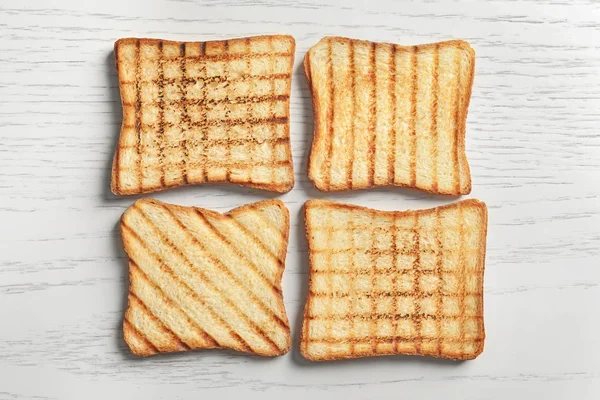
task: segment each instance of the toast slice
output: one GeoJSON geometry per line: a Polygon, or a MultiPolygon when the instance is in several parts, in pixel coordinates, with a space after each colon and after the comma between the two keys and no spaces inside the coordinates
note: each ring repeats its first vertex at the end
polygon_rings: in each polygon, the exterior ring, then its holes
{"type": "Polygon", "coordinates": [[[289,127],[289,102],[295,42],[291,36],[262,36],[221,41],[199,42],[176,42],[163,40],[127,38],[115,42],[115,54],[123,111],[123,122],[113,163],[111,188],[114,194],[127,195],[154,192],[168,188],[192,184],[227,182],[277,192],[288,192],[294,185],[289,127]]]}
{"type": "Polygon", "coordinates": [[[476,200],[468,200],[449,205],[426,210],[395,212],[378,211],[352,205],[320,200],[309,200],[305,206],[305,219],[308,242],[310,267],[309,292],[305,308],[300,348],[304,357],[314,361],[397,354],[422,355],[454,359],[473,359],[483,351],[485,336],[483,318],[483,280],[487,225],[487,210],[485,204],[476,200]]]}
{"type": "Polygon", "coordinates": [[[325,37],[309,50],[304,59],[305,73],[312,93],[315,125],[313,142],[309,163],[309,177],[319,190],[334,191],[370,188],[378,186],[398,186],[414,188],[433,193],[453,195],[468,194],[471,190],[471,176],[465,152],[465,126],[474,74],[475,53],[467,42],[458,40],[407,47],[388,43],[377,43],[338,37],[325,37]]]}
{"type": "Polygon", "coordinates": [[[265,356],[282,355],[289,351],[291,341],[289,324],[284,307],[281,284],[287,248],[289,229],[289,212],[280,200],[269,200],[246,205],[223,214],[199,208],[177,206],[150,199],[140,199],[122,215],[121,230],[125,250],[129,258],[130,284],[127,309],[124,320],[124,337],[133,354],[146,356],[161,352],[175,352],[193,349],[224,348],[265,356]]]}

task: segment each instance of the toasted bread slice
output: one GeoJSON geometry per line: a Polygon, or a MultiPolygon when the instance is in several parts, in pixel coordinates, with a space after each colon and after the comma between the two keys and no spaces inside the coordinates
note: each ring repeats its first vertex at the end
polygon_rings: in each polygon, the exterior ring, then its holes
{"type": "Polygon", "coordinates": [[[465,194],[471,192],[471,178],[465,151],[465,126],[474,73],[474,52],[467,42],[457,40],[409,47],[336,37],[326,37],[309,50],[304,59],[305,73],[312,93],[315,123],[314,136],[309,163],[309,177],[318,189],[328,191],[362,189],[380,186],[398,186],[415,188],[434,193],[454,195],[465,194]]]}
{"type": "Polygon", "coordinates": [[[304,357],[314,361],[396,354],[423,355],[454,359],[473,359],[483,351],[485,337],[483,319],[483,280],[487,224],[487,210],[485,204],[476,200],[468,200],[433,209],[399,212],[384,212],[346,204],[312,199],[304,206],[310,265],[309,292],[305,309],[300,348],[304,357]]]}
{"type": "Polygon", "coordinates": [[[150,39],[120,39],[115,44],[115,53],[123,110],[123,123],[113,163],[111,188],[114,194],[127,195],[152,192],[189,184],[228,182],[276,192],[288,192],[294,185],[289,128],[289,101],[295,42],[291,36],[262,36],[220,41],[202,42],[178,42],[150,39]]]}
{"type": "Polygon", "coordinates": [[[130,277],[129,302],[124,321],[124,339],[134,354],[145,356],[161,352],[172,352],[203,348],[226,348],[266,356],[274,356],[286,353],[291,345],[289,322],[284,308],[281,286],[289,233],[289,212],[282,202],[277,200],[264,201],[244,206],[223,214],[199,208],[177,206],[150,199],[140,199],[124,213],[121,222],[121,229],[125,250],[129,258],[130,277]]]}

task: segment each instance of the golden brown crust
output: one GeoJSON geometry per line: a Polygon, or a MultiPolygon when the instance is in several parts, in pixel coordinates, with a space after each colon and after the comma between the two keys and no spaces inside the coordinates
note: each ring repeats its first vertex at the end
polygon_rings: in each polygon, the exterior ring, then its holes
{"type": "MultiPolygon", "coordinates": [[[[446,358],[458,360],[472,360],[482,353],[484,348],[485,332],[483,321],[483,291],[488,217],[486,204],[476,199],[468,199],[459,202],[429,209],[398,211],[382,211],[360,206],[325,200],[308,200],[304,206],[304,218],[308,245],[309,261],[309,293],[306,300],[300,343],[300,353],[307,359],[313,361],[325,361],[372,356],[395,355],[426,355],[441,358],[446,358]],[[465,209],[474,208],[480,213],[482,222],[478,227],[479,246],[478,251],[481,264],[477,272],[479,276],[479,283],[477,289],[480,296],[474,314],[480,316],[477,328],[478,336],[472,340],[472,352],[441,350],[439,337],[435,339],[438,343],[437,351],[425,351],[417,345],[413,348],[400,348],[400,339],[396,337],[367,338],[373,346],[366,349],[355,349],[353,344],[350,352],[339,354],[332,354],[330,349],[325,355],[311,351],[309,347],[312,341],[309,333],[313,306],[312,302],[316,295],[313,291],[315,284],[316,263],[315,258],[317,252],[310,237],[316,231],[317,227],[310,224],[309,211],[314,208],[333,210],[344,210],[352,212],[366,212],[376,217],[391,218],[394,222],[401,218],[414,217],[416,221],[421,216],[436,215],[436,219],[445,210],[460,210],[461,215],[465,209]],[[378,346],[392,343],[393,348],[381,350],[378,346]]],[[[349,340],[335,339],[330,336],[317,342],[321,343],[337,345],[341,343],[362,343],[357,339],[349,340]]],[[[392,251],[396,254],[397,250],[395,242],[392,251]]],[[[337,316],[343,319],[351,317],[342,315],[337,316]]],[[[379,316],[372,312],[369,317],[379,316]]],[[[395,274],[391,281],[396,282],[395,274]]],[[[372,291],[371,296],[378,295],[372,291]]]]}
{"type": "Polygon", "coordinates": [[[305,212],[307,207],[331,207],[350,210],[358,210],[367,211],[379,215],[387,215],[399,217],[413,215],[422,215],[432,213],[438,210],[442,210],[454,208],[458,205],[462,207],[472,206],[486,210],[486,216],[487,214],[487,209],[485,203],[477,199],[472,198],[428,209],[426,209],[395,211],[386,211],[378,210],[367,207],[334,201],[317,199],[313,199],[305,201],[305,212]]]}
{"type": "MultiPolygon", "coordinates": [[[[271,184],[242,183],[224,179],[222,180],[213,180],[205,183],[218,184],[226,184],[235,183],[241,186],[258,189],[279,193],[287,193],[293,188],[294,182],[285,185],[271,184]]],[[[126,195],[149,194],[173,188],[201,184],[201,182],[191,182],[184,184],[176,184],[152,187],[144,189],[140,191],[132,190],[124,190],[116,191],[115,185],[111,183],[111,189],[113,194],[120,195],[126,195]]],[[[115,173],[113,170],[113,177],[115,173]]]]}
{"type": "Polygon", "coordinates": [[[221,41],[199,42],[186,42],[141,38],[124,38],[115,42],[115,56],[123,109],[123,122],[113,161],[111,177],[111,191],[118,195],[130,195],[155,192],[173,187],[209,183],[228,183],[281,193],[291,190],[294,183],[289,127],[291,79],[295,46],[293,37],[285,35],[267,35],[221,41]],[[179,60],[180,78],[186,85],[179,85],[179,98],[177,102],[163,100],[167,86],[177,83],[175,78],[166,77],[164,65],[179,60]],[[255,129],[262,125],[268,126],[271,135],[284,142],[274,142],[270,150],[272,157],[271,161],[261,159],[258,146],[268,143],[263,137],[253,137],[255,129]],[[240,95],[233,94],[234,88],[225,95],[237,97],[207,97],[209,84],[220,90],[232,86],[249,93],[240,95]],[[175,128],[181,131],[179,145],[165,142],[166,130],[175,128]],[[232,143],[217,143],[208,131],[216,125],[232,143]],[[229,135],[235,125],[236,132],[241,129],[247,131],[244,143],[229,135]],[[158,155],[147,153],[148,134],[153,135],[153,146],[158,146],[158,155]],[[222,109],[233,114],[241,112],[241,118],[214,118],[222,109]],[[269,95],[254,96],[249,87],[260,87],[263,94],[265,85],[269,85],[269,95]],[[243,162],[232,158],[232,147],[238,155],[240,145],[245,146],[243,162]],[[231,162],[221,156],[213,158],[207,148],[225,151],[231,162]],[[120,49],[129,49],[134,47],[138,50],[129,59],[120,56],[120,49]],[[178,123],[164,121],[168,111],[170,119],[175,110],[182,115],[178,123]],[[123,136],[131,130],[138,136],[134,144],[123,136]],[[142,98],[150,95],[159,97],[158,103],[145,103],[142,98]],[[216,76],[211,69],[210,76],[206,66],[223,69],[216,76]],[[193,98],[186,97],[191,87],[203,93],[195,93],[193,98]],[[246,62],[246,75],[240,72],[240,63],[246,62]],[[130,151],[124,161],[124,149],[134,149],[133,157],[130,151]],[[251,74],[251,68],[259,68],[262,73],[251,74]],[[153,83],[158,93],[147,92],[153,83]],[[192,150],[200,162],[192,163],[192,150]],[[173,155],[173,149],[179,146],[180,155],[173,155]],[[174,157],[172,162],[165,159],[167,153],[174,157]],[[234,66],[237,70],[232,74],[226,70],[234,66]],[[158,110],[157,119],[152,113],[152,107],[158,110]],[[180,49],[178,54],[171,54],[173,50],[180,49]],[[156,121],[147,125],[143,120],[156,121]],[[239,111],[246,104],[247,111],[239,111]],[[247,82],[258,84],[242,86],[247,82]],[[126,100],[125,92],[131,94],[126,100]],[[264,106],[269,107],[265,115],[264,106]],[[154,65],[151,72],[148,65],[154,65]]]}
{"type": "MultiPolygon", "coordinates": [[[[471,189],[470,171],[465,151],[466,120],[474,74],[474,61],[475,53],[467,42],[460,40],[455,40],[411,46],[404,46],[388,43],[378,43],[342,37],[325,37],[308,51],[304,59],[304,70],[312,98],[314,114],[314,130],[308,165],[308,176],[318,190],[325,191],[343,191],[369,189],[375,187],[402,187],[413,188],[430,193],[456,196],[470,193],[471,189]],[[396,140],[401,133],[396,131],[394,127],[390,128],[393,136],[391,140],[392,146],[387,149],[388,171],[390,178],[384,183],[376,183],[373,178],[375,167],[375,142],[379,132],[373,127],[376,123],[373,103],[368,111],[355,109],[339,111],[350,119],[345,124],[353,126],[357,113],[369,115],[370,121],[368,130],[370,136],[369,143],[363,151],[367,154],[367,178],[358,182],[352,179],[352,168],[356,162],[354,153],[349,155],[350,171],[345,171],[349,176],[345,183],[331,184],[330,179],[332,167],[343,171],[343,167],[338,165],[332,166],[330,143],[334,134],[331,118],[323,119],[324,107],[329,107],[335,113],[338,106],[333,98],[333,78],[325,71],[332,66],[331,58],[327,61],[328,67],[321,67],[322,71],[316,79],[314,69],[310,63],[326,63],[322,61],[314,61],[314,54],[320,46],[328,46],[330,53],[332,44],[344,44],[349,46],[351,57],[354,57],[353,49],[359,46],[374,48],[371,52],[371,70],[375,70],[375,49],[382,47],[390,48],[395,68],[396,53],[420,53],[434,52],[433,87],[439,88],[437,77],[439,62],[437,55],[440,48],[454,48],[468,53],[473,63],[465,68],[469,68],[469,80],[465,82],[466,90],[461,106],[454,117],[456,129],[454,135],[455,147],[460,159],[455,161],[452,166],[462,182],[458,187],[439,186],[437,180],[438,171],[435,167],[431,184],[425,185],[417,182],[416,171],[418,166],[415,162],[416,136],[413,125],[412,143],[411,179],[399,180],[395,178],[396,165],[388,160],[396,160],[396,140]],[[327,100],[323,100],[323,92],[330,89],[331,93],[327,100]],[[327,89],[318,90],[317,78],[327,89]],[[323,153],[325,161],[317,162],[318,154],[323,153]]],[[[419,71],[416,67],[417,59],[413,55],[413,95],[411,99],[413,108],[411,120],[414,126],[416,108],[416,82],[419,71]]],[[[373,74],[367,81],[371,87],[361,87],[363,91],[373,91],[377,84],[377,75],[373,74]]],[[[389,111],[394,119],[397,114],[395,97],[392,90],[388,95],[394,102],[389,111]]],[[[348,61],[353,86],[355,77],[356,73],[353,59],[348,61]]],[[[432,112],[437,113],[437,92],[430,106],[432,112]]],[[[400,85],[390,68],[390,77],[391,85],[400,85]]],[[[349,147],[354,149],[354,132],[345,132],[351,138],[349,147]]],[[[431,124],[432,136],[437,129],[436,115],[431,124]]],[[[451,149],[438,149],[434,143],[433,155],[436,163],[438,151],[451,149]]],[[[357,93],[352,85],[351,97],[356,97],[357,93]]]]}
{"type": "Polygon", "coordinates": [[[280,200],[268,200],[241,206],[223,214],[206,209],[168,204],[152,199],[144,198],[139,200],[122,215],[121,230],[125,249],[130,259],[130,289],[123,327],[125,341],[135,355],[145,356],[165,352],[185,351],[195,349],[225,348],[265,356],[275,356],[287,353],[291,346],[290,329],[284,306],[281,284],[289,233],[289,211],[280,200]],[[281,245],[277,249],[277,262],[271,260],[270,278],[263,274],[252,257],[241,250],[243,246],[255,246],[255,252],[269,252],[254,230],[261,229],[276,231],[281,245]],[[245,262],[248,276],[259,281],[267,289],[256,292],[251,284],[240,279],[239,271],[234,273],[227,259],[228,254],[245,262]],[[216,300],[208,292],[218,293],[223,279],[235,286],[228,290],[243,292],[243,297],[234,298],[224,293],[216,300]],[[254,244],[234,243],[234,239],[226,236],[223,229],[234,229],[246,237],[252,237],[254,244]],[[181,218],[190,218],[198,223],[197,229],[207,229],[201,241],[194,235],[187,232],[189,222],[181,218]],[[189,271],[195,270],[201,286],[190,279],[186,279],[181,264],[188,264],[189,271]],[[209,244],[209,240],[216,240],[227,248],[217,255],[209,244]],[[262,226],[244,226],[244,217],[254,215],[262,226]],[[207,269],[196,269],[201,263],[211,263],[219,275],[211,275],[207,269]],[[264,216],[262,212],[272,212],[282,218],[276,223],[264,216]],[[165,245],[162,251],[147,241],[154,237],[165,245]],[[255,314],[248,314],[248,308],[241,307],[240,300],[252,305],[255,314]],[[190,258],[195,251],[203,254],[203,262],[190,258]],[[216,322],[209,324],[200,317],[202,313],[216,322]],[[191,244],[183,249],[184,235],[191,244]],[[164,274],[168,278],[157,279],[157,273],[164,274]],[[206,287],[209,292],[198,291],[200,287],[206,287]],[[160,273],[152,263],[160,264],[160,273]],[[261,316],[269,316],[265,323],[261,316]],[[161,226],[157,225],[158,220],[163,221],[161,226]],[[231,225],[235,228],[223,228],[231,225]]]}

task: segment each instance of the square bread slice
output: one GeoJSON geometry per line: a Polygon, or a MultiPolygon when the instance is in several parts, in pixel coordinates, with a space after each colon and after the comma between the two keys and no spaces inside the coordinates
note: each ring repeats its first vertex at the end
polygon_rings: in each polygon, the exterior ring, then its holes
{"type": "Polygon", "coordinates": [[[291,190],[294,184],[289,127],[289,102],[295,42],[291,36],[261,36],[221,41],[197,42],[178,42],[162,40],[129,38],[115,42],[115,54],[123,111],[123,122],[113,163],[111,189],[116,195],[128,195],[152,192],[190,184],[228,182],[281,193],[291,190]]]}
{"type": "Polygon", "coordinates": [[[485,204],[476,200],[468,200],[449,205],[426,210],[395,212],[378,211],[357,206],[321,200],[309,200],[305,206],[305,219],[309,250],[310,278],[300,345],[301,352],[305,358],[315,361],[397,354],[422,355],[454,359],[473,359],[483,351],[485,335],[483,317],[483,285],[487,224],[487,210],[485,204]]]}
{"type": "Polygon", "coordinates": [[[172,205],[149,199],[140,199],[122,215],[121,230],[125,250],[129,258],[130,280],[128,303],[123,325],[125,341],[134,354],[144,356],[162,352],[175,352],[193,349],[224,348],[265,356],[282,355],[289,351],[291,343],[290,329],[284,306],[281,285],[289,234],[289,212],[281,201],[269,200],[246,205],[223,214],[205,209],[172,205]]]}
{"type": "Polygon", "coordinates": [[[325,191],[362,189],[380,186],[398,186],[414,188],[433,193],[453,195],[468,194],[471,190],[470,171],[465,152],[465,131],[467,114],[474,74],[475,54],[467,42],[458,40],[407,47],[388,43],[377,43],[338,37],[325,37],[309,50],[304,59],[305,73],[312,93],[315,125],[313,142],[309,163],[309,177],[318,189],[325,191]]]}

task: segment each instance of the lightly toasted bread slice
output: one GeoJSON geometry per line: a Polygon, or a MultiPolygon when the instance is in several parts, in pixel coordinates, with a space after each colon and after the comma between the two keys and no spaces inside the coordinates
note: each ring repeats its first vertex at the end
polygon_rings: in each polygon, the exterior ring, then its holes
{"type": "Polygon", "coordinates": [[[264,356],[274,356],[288,353],[291,344],[290,329],[284,306],[281,285],[289,234],[289,212],[280,200],[267,200],[239,207],[224,214],[200,208],[177,206],[150,199],[140,199],[122,215],[121,230],[125,250],[129,258],[130,278],[129,299],[123,326],[125,340],[134,354],[145,356],[161,352],[172,352],[206,348],[227,348],[264,356]]]}
{"type": "Polygon", "coordinates": [[[397,354],[422,355],[454,359],[473,359],[483,351],[485,335],[483,317],[483,285],[487,224],[487,208],[483,202],[471,199],[440,207],[417,211],[385,212],[352,205],[320,200],[309,200],[305,206],[305,218],[310,264],[309,292],[305,308],[300,348],[304,357],[314,361],[397,354]]]}
{"type": "Polygon", "coordinates": [[[453,195],[468,194],[471,190],[471,176],[465,152],[466,120],[474,74],[475,53],[467,42],[457,40],[408,47],[386,43],[378,43],[338,37],[325,37],[309,50],[304,59],[304,70],[312,93],[315,125],[308,173],[315,186],[322,191],[334,191],[370,188],[378,186],[398,186],[414,188],[433,193],[453,195]]]}
{"type": "Polygon", "coordinates": [[[127,38],[115,42],[115,54],[123,111],[123,122],[113,162],[111,188],[116,195],[128,195],[153,192],[169,188],[192,184],[228,182],[276,192],[288,192],[294,185],[289,127],[289,102],[295,43],[293,37],[276,35],[207,42],[177,42],[164,40],[127,38]]]}

